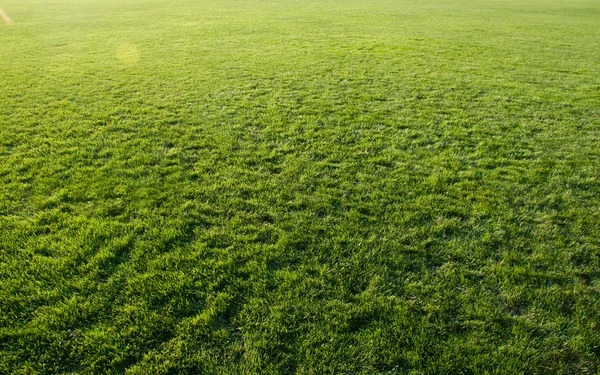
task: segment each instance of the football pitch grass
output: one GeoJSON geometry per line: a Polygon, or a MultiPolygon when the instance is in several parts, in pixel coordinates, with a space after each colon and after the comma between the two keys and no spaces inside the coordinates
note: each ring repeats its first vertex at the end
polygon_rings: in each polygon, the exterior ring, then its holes
{"type": "Polygon", "coordinates": [[[0,374],[600,374],[600,0],[412,0],[201,0],[197,1],[135,0],[0,0],[6,22],[0,19],[0,374]]]}

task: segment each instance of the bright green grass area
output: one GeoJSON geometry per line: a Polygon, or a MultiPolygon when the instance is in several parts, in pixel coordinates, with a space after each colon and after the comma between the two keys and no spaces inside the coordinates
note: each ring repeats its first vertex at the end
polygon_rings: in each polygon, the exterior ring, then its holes
{"type": "Polygon", "coordinates": [[[225,0],[177,1],[155,0],[2,0],[0,5],[15,24],[0,23],[0,373],[169,374],[599,374],[600,341],[600,1],[382,0],[225,0]]]}

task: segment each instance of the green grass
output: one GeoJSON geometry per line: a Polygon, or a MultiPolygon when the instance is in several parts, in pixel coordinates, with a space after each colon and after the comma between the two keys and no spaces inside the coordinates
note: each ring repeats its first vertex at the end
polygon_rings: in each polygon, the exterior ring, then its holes
{"type": "Polygon", "coordinates": [[[2,0],[0,5],[15,24],[0,24],[0,373],[169,374],[600,374],[600,1],[384,0],[202,0],[198,1],[134,0],[2,0]]]}

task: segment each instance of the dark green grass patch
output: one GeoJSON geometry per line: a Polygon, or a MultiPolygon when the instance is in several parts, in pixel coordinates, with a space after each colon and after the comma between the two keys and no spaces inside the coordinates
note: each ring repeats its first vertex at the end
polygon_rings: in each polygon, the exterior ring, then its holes
{"type": "Polygon", "coordinates": [[[5,0],[0,5],[15,23],[0,25],[0,373],[259,374],[598,374],[600,352],[600,2],[596,1],[339,1],[177,1],[5,0]]]}

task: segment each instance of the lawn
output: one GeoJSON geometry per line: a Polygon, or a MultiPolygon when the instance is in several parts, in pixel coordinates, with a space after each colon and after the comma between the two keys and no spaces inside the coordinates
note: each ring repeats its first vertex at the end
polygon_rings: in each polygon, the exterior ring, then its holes
{"type": "Polygon", "coordinates": [[[600,374],[600,0],[119,0],[0,0],[0,7],[14,23],[0,22],[0,374],[600,374]]]}

